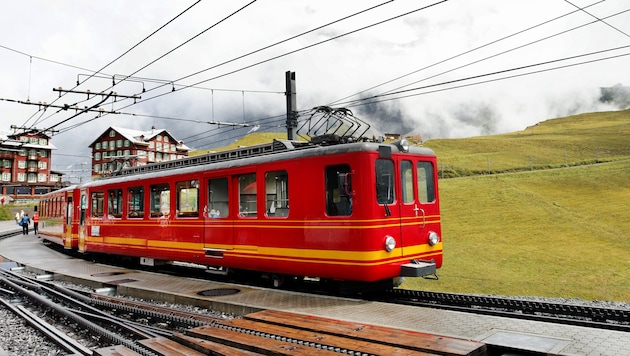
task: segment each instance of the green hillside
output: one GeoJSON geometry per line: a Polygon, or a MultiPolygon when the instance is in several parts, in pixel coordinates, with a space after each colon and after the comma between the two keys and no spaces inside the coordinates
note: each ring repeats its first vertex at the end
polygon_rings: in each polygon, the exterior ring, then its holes
{"type": "Polygon", "coordinates": [[[508,172],[562,167],[630,158],[630,110],[621,111],[583,114],[565,118],[551,119],[517,132],[497,135],[459,139],[440,139],[427,141],[424,145],[435,150],[440,162],[440,173],[442,177],[453,177],[482,174],[508,172]]]}
{"type": "Polygon", "coordinates": [[[456,292],[579,298],[590,300],[630,301],[630,213],[630,111],[587,114],[550,120],[516,133],[463,139],[428,141],[425,146],[433,148],[442,164],[451,164],[462,172],[480,172],[485,175],[440,180],[445,258],[439,281],[410,280],[404,287],[456,292]],[[527,171],[523,173],[487,175],[487,157],[491,157],[492,166],[501,171],[527,171]],[[535,156],[534,172],[522,161],[529,161],[528,155],[535,156]],[[544,167],[559,167],[559,169],[537,170],[544,167]],[[564,162],[564,154],[575,159],[564,162]],[[609,163],[591,165],[597,161],[609,163]]]}

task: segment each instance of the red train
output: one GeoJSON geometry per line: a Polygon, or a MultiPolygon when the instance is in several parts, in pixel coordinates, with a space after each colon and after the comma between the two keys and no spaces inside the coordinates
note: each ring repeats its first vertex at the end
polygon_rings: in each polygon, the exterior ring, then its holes
{"type": "Polygon", "coordinates": [[[397,143],[360,142],[326,145],[283,141],[127,169],[119,176],[69,187],[44,195],[40,202],[40,234],[42,238],[81,252],[128,256],[150,265],[175,261],[191,262],[224,271],[239,270],[257,271],[272,277],[276,285],[285,278],[315,277],[326,280],[396,283],[398,277],[434,275],[442,263],[442,243],[435,154],[429,148],[411,147],[403,140],[397,143]]]}

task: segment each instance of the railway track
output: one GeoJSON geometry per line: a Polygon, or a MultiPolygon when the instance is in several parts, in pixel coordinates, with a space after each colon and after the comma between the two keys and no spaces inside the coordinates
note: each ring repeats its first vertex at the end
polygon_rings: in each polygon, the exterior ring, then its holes
{"type": "Polygon", "coordinates": [[[394,289],[379,298],[383,301],[409,305],[453,310],[506,317],[582,326],[593,328],[630,332],[630,310],[615,309],[581,305],[563,304],[529,300],[498,297],[443,293],[413,290],[394,289]]]}
{"type": "Polygon", "coordinates": [[[442,355],[486,355],[488,350],[484,344],[458,339],[294,314],[267,310],[228,320],[117,298],[79,292],[48,282],[10,272],[1,271],[0,278],[2,299],[5,306],[26,319],[36,320],[28,323],[40,330],[69,354],[86,355],[174,355],[241,354],[293,355],[314,354],[379,355],[394,354],[417,355],[433,354],[442,355]],[[63,329],[72,329],[72,334],[81,335],[79,342],[51,324],[63,324],[63,329]],[[55,322],[45,321],[37,314],[44,315],[55,322]],[[26,305],[37,306],[34,310],[27,310],[26,305]]]}

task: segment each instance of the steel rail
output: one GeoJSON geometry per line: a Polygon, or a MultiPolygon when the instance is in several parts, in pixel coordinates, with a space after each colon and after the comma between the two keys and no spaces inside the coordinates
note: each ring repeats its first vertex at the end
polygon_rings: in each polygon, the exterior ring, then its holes
{"type": "Polygon", "coordinates": [[[482,314],[548,322],[630,332],[630,310],[615,309],[607,308],[555,303],[498,297],[458,294],[432,292],[413,290],[394,289],[387,292],[383,301],[412,305],[482,314]]]}
{"type": "Polygon", "coordinates": [[[29,325],[42,333],[46,337],[58,346],[71,354],[92,355],[92,351],[88,348],[82,345],[72,338],[66,335],[42,319],[30,312],[22,306],[16,305],[0,297],[0,303],[6,307],[9,310],[19,317],[25,320],[29,325]]]}

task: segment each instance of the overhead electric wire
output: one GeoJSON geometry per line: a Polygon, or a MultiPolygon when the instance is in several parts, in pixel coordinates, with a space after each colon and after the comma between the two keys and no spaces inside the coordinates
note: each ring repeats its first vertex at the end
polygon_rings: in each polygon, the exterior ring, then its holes
{"type": "Polygon", "coordinates": [[[580,10],[590,16],[600,21],[609,27],[626,36],[626,37],[630,37],[630,35],[618,28],[604,21],[596,16],[585,10],[587,8],[581,8],[567,0],[564,0],[564,1],[580,10]]]}
{"type": "Polygon", "coordinates": [[[578,58],[585,56],[607,52],[626,48],[630,48],[629,45],[606,50],[554,60],[493,72],[434,84],[400,91],[377,95],[352,102],[346,107],[352,107],[371,104],[381,102],[394,100],[431,93],[487,83],[524,76],[586,64],[607,60],[614,59],[630,55],[630,53],[627,53],[575,63],[524,73],[468,84],[415,94],[408,95],[399,97],[374,101],[369,100],[408,92],[421,90],[444,85],[490,76],[533,67],[578,58]]]}
{"type": "MultiPolygon", "coordinates": [[[[450,0],[442,0],[426,6],[380,21],[331,38],[285,53],[238,69],[212,78],[203,80],[193,84],[183,86],[180,90],[195,87],[206,82],[239,72],[246,69],[298,52],[345,36],[397,19],[448,1],[450,0]]],[[[163,93],[135,102],[137,103],[126,105],[118,109],[124,109],[137,104],[158,98],[170,94],[175,91],[171,91],[163,93]]],[[[83,124],[94,120],[96,118],[92,118],[82,123],[83,124]]],[[[373,7],[366,10],[364,10],[355,14],[359,14],[376,7],[373,7]]],[[[339,20],[332,22],[333,23],[338,22],[339,20]]],[[[156,88],[148,90],[150,91],[156,89],[156,88]]],[[[382,5],[388,3],[388,2],[381,4],[382,5]]],[[[355,15],[345,17],[347,18],[355,15]]],[[[303,34],[309,33],[308,31],[303,34]]],[[[76,125],[77,127],[81,125],[76,125]]]]}
{"type": "MultiPolygon", "coordinates": [[[[588,26],[603,20],[599,19],[594,21],[590,22],[562,31],[556,33],[527,43],[510,49],[469,63],[464,65],[459,66],[425,78],[407,84],[390,90],[383,93],[386,93],[402,89],[403,88],[426,80],[434,78],[441,75],[449,73],[454,71],[498,56],[507,53],[526,47],[530,45],[538,43],[551,38],[556,37],[581,28],[588,26]]],[[[626,9],[613,14],[603,18],[606,19],[614,17],[630,11],[630,9],[626,9]]]]}
{"type": "MultiPolygon", "coordinates": [[[[196,82],[196,83],[184,86],[181,90],[196,86],[220,78],[260,65],[310,48],[320,45],[363,30],[388,22],[417,12],[437,5],[448,1],[450,0],[442,0],[431,4],[387,19],[338,35],[288,52],[287,52],[240,68],[229,72],[196,82]]],[[[137,102],[140,103],[155,99],[172,93],[174,91],[162,93],[137,102]]],[[[122,108],[125,108],[131,105],[129,105],[122,108]]]]}
{"type": "MultiPolygon", "coordinates": [[[[82,82],[78,83],[72,88],[74,89],[89,80],[94,74],[100,73],[105,69],[114,63],[144,42],[178,18],[202,1],[198,0],[190,6],[170,20],[151,33],[122,54],[120,55],[97,71],[93,71],[84,69],[83,70],[94,73],[93,75],[88,77],[82,82]]],[[[66,94],[61,95],[52,102],[53,104],[66,94]]],[[[37,124],[38,120],[37,119],[33,125],[37,124]]],[[[23,124],[24,127],[28,122],[28,121],[23,124]]]]}
{"type": "MultiPolygon", "coordinates": [[[[460,53],[456,55],[449,57],[413,71],[376,85],[353,94],[336,100],[330,103],[329,106],[330,106],[347,99],[361,94],[382,86],[404,78],[436,66],[471,53],[481,49],[495,44],[502,41],[516,36],[560,19],[580,11],[580,8],[567,13],[542,22],[536,25],[524,29],[511,34],[489,42],[482,45],[460,53]]],[[[585,7],[583,8],[588,8],[603,2],[607,0],[601,0],[585,7]]],[[[403,86],[392,90],[396,90],[405,87],[403,86]]],[[[414,84],[412,83],[407,85],[414,84]]]]}

